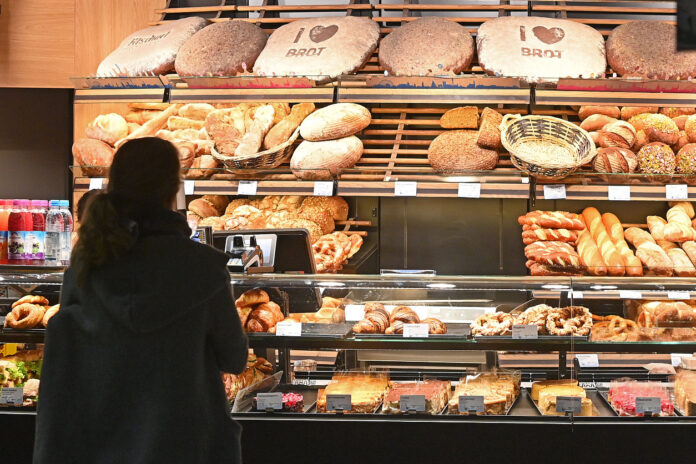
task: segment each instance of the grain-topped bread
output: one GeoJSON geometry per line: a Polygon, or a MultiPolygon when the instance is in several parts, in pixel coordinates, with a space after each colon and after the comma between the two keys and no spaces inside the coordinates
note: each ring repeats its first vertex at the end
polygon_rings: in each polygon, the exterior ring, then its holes
{"type": "Polygon", "coordinates": [[[345,17],[330,17],[301,19],[280,27],[271,35],[265,48],[258,58],[253,71],[260,76],[307,76],[322,81],[332,80],[343,74],[352,74],[365,63],[376,49],[379,38],[379,26],[369,18],[349,16],[345,17]]]}
{"type": "Polygon", "coordinates": [[[488,74],[513,77],[520,77],[528,81],[552,80],[564,77],[599,77],[606,69],[604,42],[602,34],[589,26],[568,20],[540,17],[521,17],[511,16],[497,18],[487,21],[479,27],[477,38],[477,47],[480,64],[488,74]]]}
{"type": "Polygon", "coordinates": [[[165,74],[174,70],[174,64],[180,47],[192,36],[207,24],[207,20],[199,17],[191,17],[177,20],[139,30],[125,38],[118,47],[101,62],[97,70],[97,76],[103,77],[116,76],[140,76],[165,74]]]}
{"type": "Polygon", "coordinates": [[[396,29],[380,41],[379,62],[391,75],[402,75],[406,76],[458,74],[467,69],[471,62],[474,54],[474,40],[464,27],[453,21],[440,17],[424,17],[406,24],[396,29]]]}
{"type": "Polygon", "coordinates": [[[337,139],[356,134],[367,127],[371,121],[371,115],[368,109],[361,105],[350,103],[336,103],[317,110],[307,116],[300,125],[300,134],[304,140],[317,141],[337,139]]]}
{"type": "Polygon", "coordinates": [[[435,171],[442,172],[450,172],[476,170],[490,170],[495,168],[498,160],[498,155],[497,151],[479,147],[476,142],[478,135],[478,131],[466,130],[456,130],[445,132],[436,137],[428,148],[428,160],[435,171]]]}
{"type": "Polygon", "coordinates": [[[260,28],[250,22],[233,20],[213,24],[199,31],[184,44],[179,51],[175,64],[177,73],[181,76],[232,76],[245,72],[251,72],[258,56],[265,46],[267,39],[266,33],[260,28]]]}
{"type": "Polygon", "coordinates": [[[676,46],[677,38],[677,26],[657,21],[634,21],[617,26],[610,34],[606,44],[607,58],[609,64],[614,71],[623,76],[642,77],[654,79],[686,79],[696,76],[696,52],[677,52],[676,46]]]}

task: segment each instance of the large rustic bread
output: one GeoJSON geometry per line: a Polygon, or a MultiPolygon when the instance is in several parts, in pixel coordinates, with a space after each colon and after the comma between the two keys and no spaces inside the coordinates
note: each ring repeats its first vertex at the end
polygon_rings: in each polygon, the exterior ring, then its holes
{"type": "Polygon", "coordinates": [[[292,156],[290,166],[295,176],[301,179],[326,179],[338,174],[340,170],[353,167],[362,155],[363,145],[360,139],[354,136],[349,136],[341,139],[315,142],[305,140],[299,144],[292,156]]]}
{"type": "Polygon", "coordinates": [[[175,64],[177,73],[181,76],[231,76],[252,70],[257,58],[265,46],[267,39],[266,33],[259,27],[251,23],[243,21],[227,21],[213,24],[199,31],[184,44],[179,51],[175,64]]]}
{"type": "Polygon", "coordinates": [[[696,76],[696,52],[676,52],[677,32],[677,26],[657,21],[634,21],[617,26],[609,36],[606,44],[607,60],[612,69],[620,75],[658,79],[686,79],[696,76]]]}
{"type": "Polygon", "coordinates": [[[198,17],[189,17],[146,28],[133,33],[124,39],[116,50],[111,53],[102,61],[97,70],[97,76],[139,76],[164,74],[174,70],[174,64],[180,47],[192,36],[208,23],[205,19],[198,17]]]}
{"type": "Polygon", "coordinates": [[[493,75],[520,77],[528,81],[550,80],[565,77],[589,77],[602,75],[606,67],[604,41],[601,33],[589,26],[572,21],[541,17],[517,17],[510,16],[489,20],[480,26],[477,36],[477,45],[479,62],[486,72],[493,75]]]}
{"type": "Polygon", "coordinates": [[[502,148],[501,139],[501,134],[500,125],[502,122],[503,116],[495,110],[489,107],[485,107],[482,112],[480,126],[477,138],[477,145],[483,148],[487,148],[492,150],[496,150],[502,148]]]}
{"type": "Polygon", "coordinates": [[[321,81],[336,79],[340,75],[353,73],[365,63],[376,49],[379,38],[379,26],[369,18],[349,16],[345,17],[330,17],[301,19],[280,27],[271,35],[265,48],[258,58],[253,71],[259,76],[309,76],[321,81]]]}
{"type": "Polygon", "coordinates": [[[478,131],[468,130],[445,131],[435,138],[428,148],[428,160],[435,171],[442,172],[449,172],[475,170],[490,170],[495,168],[498,160],[498,151],[483,148],[477,145],[478,131]]]}
{"type": "Polygon", "coordinates": [[[315,111],[305,118],[300,125],[300,134],[304,140],[314,141],[331,140],[346,137],[357,133],[367,127],[371,121],[371,114],[366,108],[360,105],[352,103],[337,103],[325,107],[315,111]]]}
{"type": "Polygon", "coordinates": [[[379,50],[379,62],[390,74],[410,76],[429,75],[458,74],[467,69],[471,62],[474,54],[474,41],[468,31],[462,26],[455,22],[445,18],[432,16],[417,19],[398,28],[381,40],[379,50]]]}

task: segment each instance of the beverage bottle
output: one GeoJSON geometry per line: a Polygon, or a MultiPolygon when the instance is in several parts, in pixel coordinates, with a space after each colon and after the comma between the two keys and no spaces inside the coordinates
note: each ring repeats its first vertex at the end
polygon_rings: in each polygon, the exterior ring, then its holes
{"type": "Polygon", "coordinates": [[[5,263],[8,258],[8,221],[11,209],[11,201],[5,200],[0,200],[0,262],[5,263]]]}
{"type": "Polygon", "coordinates": [[[25,199],[21,200],[21,211],[24,217],[24,256],[25,264],[29,264],[32,259],[32,248],[34,240],[33,231],[33,220],[30,208],[30,201],[25,199]]]}
{"type": "Polygon", "coordinates": [[[69,200],[63,200],[60,202],[61,206],[60,211],[63,217],[63,232],[61,242],[62,264],[69,265],[71,257],[72,248],[73,218],[69,206],[69,200]]]}
{"type": "Polygon", "coordinates": [[[49,261],[53,264],[57,264],[62,259],[61,246],[61,238],[63,231],[63,217],[59,209],[60,205],[59,200],[51,200],[49,203],[49,210],[46,217],[46,223],[45,230],[46,234],[45,241],[45,260],[49,261]]]}
{"type": "Polygon", "coordinates": [[[45,201],[35,200],[31,202],[32,224],[32,232],[33,236],[32,249],[31,251],[32,255],[31,259],[42,261],[45,259],[45,212],[44,207],[45,201]]]}
{"type": "Polygon", "coordinates": [[[25,215],[22,210],[22,200],[14,200],[12,203],[12,207],[8,219],[8,259],[16,263],[23,263],[24,258],[25,232],[25,215]]]}

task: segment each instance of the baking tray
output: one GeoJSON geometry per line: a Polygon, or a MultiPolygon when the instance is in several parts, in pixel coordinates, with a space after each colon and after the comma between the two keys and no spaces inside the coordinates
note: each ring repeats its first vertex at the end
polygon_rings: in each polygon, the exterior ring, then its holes
{"type": "MultiPolygon", "coordinates": [[[[524,388],[520,388],[520,392],[514,400],[513,402],[503,415],[508,416],[511,412],[516,406],[520,400],[521,397],[524,392],[524,388]]],[[[453,415],[461,415],[466,416],[470,414],[462,414],[458,412],[456,413],[449,413],[448,404],[442,414],[453,415]]],[[[479,415],[492,416],[501,416],[496,414],[484,414],[479,415]]],[[[480,414],[475,414],[478,415],[480,414]]]]}
{"type": "MultiPolygon", "coordinates": [[[[534,342],[539,340],[546,341],[587,341],[591,335],[586,336],[569,336],[547,335],[539,335],[537,339],[515,339],[515,341],[525,342],[528,341],[534,342]]],[[[474,340],[486,341],[487,340],[493,341],[500,340],[513,340],[512,335],[506,335],[504,336],[473,336],[474,340]]]]}
{"type": "Polygon", "coordinates": [[[380,402],[379,402],[376,408],[370,413],[364,413],[342,412],[337,412],[333,411],[329,412],[319,412],[316,407],[316,401],[313,405],[312,409],[307,411],[306,412],[306,413],[317,414],[349,414],[353,415],[360,414],[379,414],[381,409],[383,405],[383,401],[382,401],[380,402]]]}
{"type": "MultiPolygon", "coordinates": [[[[464,338],[468,339],[471,338],[471,331],[469,323],[447,323],[447,334],[429,334],[427,338],[439,339],[460,339],[464,338]]],[[[357,333],[353,335],[359,339],[404,339],[403,334],[377,334],[357,333]]],[[[408,337],[411,338],[425,338],[427,337],[408,337]]]]}
{"type": "MultiPolygon", "coordinates": [[[[600,396],[613,413],[617,416],[624,417],[644,417],[642,416],[637,416],[625,415],[621,416],[619,412],[613,405],[610,401],[608,397],[608,390],[597,390],[598,396],[600,396]]],[[[683,415],[679,412],[673,399],[672,398],[672,402],[674,406],[674,411],[675,413],[671,416],[681,416],[683,415]]],[[[671,417],[669,416],[659,416],[662,417],[671,417]]]]}
{"type": "Polygon", "coordinates": [[[40,334],[45,335],[46,331],[44,327],[29,329],[15,329],[8,327],[4,327],[5,316],[0,316],[0,332],[8,334],[40,334]]]}
{"type": "MultiPolygon", "coordinates": [[[[333,323],[329,324],[313,323],[302,323],[302,328],[301,337],[308,337],[345,338],[352,330],[353,323],[333,323]]],[[[276,337],[277,335],[273,333],[263,332],[248,332],[247,335],[253,339],[257,337],[261,338],[272,337],[276,337]]]]}
{"type": "MultiPolygon", "coordinates": [[[[593,410],[593,415],[590,417],[599,417],[600,415],[599,409],[597,407],[594,400],[593,401],[592,394],[593,390],[589,389],[585,389],[586,394],[588,399],[592,400],[593,410]]],[[[531,400],[531,393],[532,392],[528,391],[529,396],[532,403],[540,416],[553,417],[553,415],[544,415],[538,405],[537,401],[531,400]]],[[[587,416],[578,416],[576,417],[589,417],[587,416]]],[[[564,417],[562,416],[556,416],[559,417],[564,417]]],[[[596,390],[593,391],[596,393],[596,390]]]]}

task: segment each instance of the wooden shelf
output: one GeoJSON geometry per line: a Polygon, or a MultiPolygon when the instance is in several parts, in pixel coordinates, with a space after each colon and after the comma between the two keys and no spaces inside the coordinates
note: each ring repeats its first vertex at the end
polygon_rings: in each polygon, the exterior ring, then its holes
{"type": "Polygon", "coordinates": [[[75,103],[80,104],[113,103],[136,103],[134,102],[160,103],[165,102],[165,88],[152,88],[150,89],[84,89],[75,91],[75,103]]]}
{"type": "Polygon", "coordinates": [[[411,88],[348,88],[338,87],[337,102],[368,103],[417,103],[440,104],[528,104],[530,100],[530,89],[451,89],[411,88]]]}
{"type": "Polygon", "coordinates": [[[696,107],[696,93],[690,93],[632,92],[590,91],[579,91],[544,89],[537,89],[533,90],[535,104],[540,105],[602,105],[625,106],[648,106],[671,107],[696,107]]]}
{"type": "MultiPolygon", "coordinates": [[[[630,200],[651,201],[672,201],[667,199],[666,188],[665,184],[656,184],[650,185],[626,182],[620,183],[586,184],[586,185],[558,182],[553,184],[545,184],[550,185],[562,184],[565,185],[565,199],[570,200],[610,200],[609,191],[611,187],[615,186],[628,187],[630,190],[630,200]]],[[[544,184],[536,184],[534,190],[537,199],[545,199],[544,194],[544,184]]],[[[696,199],[696,186],[687,185],[688,196],[688,200],[692,200],[696,199]]]]}
{"type": "Polygon", "coordinates": [[[234,103],[263,101],[264,102],[281,102],[294,103],[301,102],[334,103],[334,87],[330,86],[309,88],[273,88],[251,89],[171,89],[169,99],[170,103],[213,102],[230,102],[234,103]]]}

